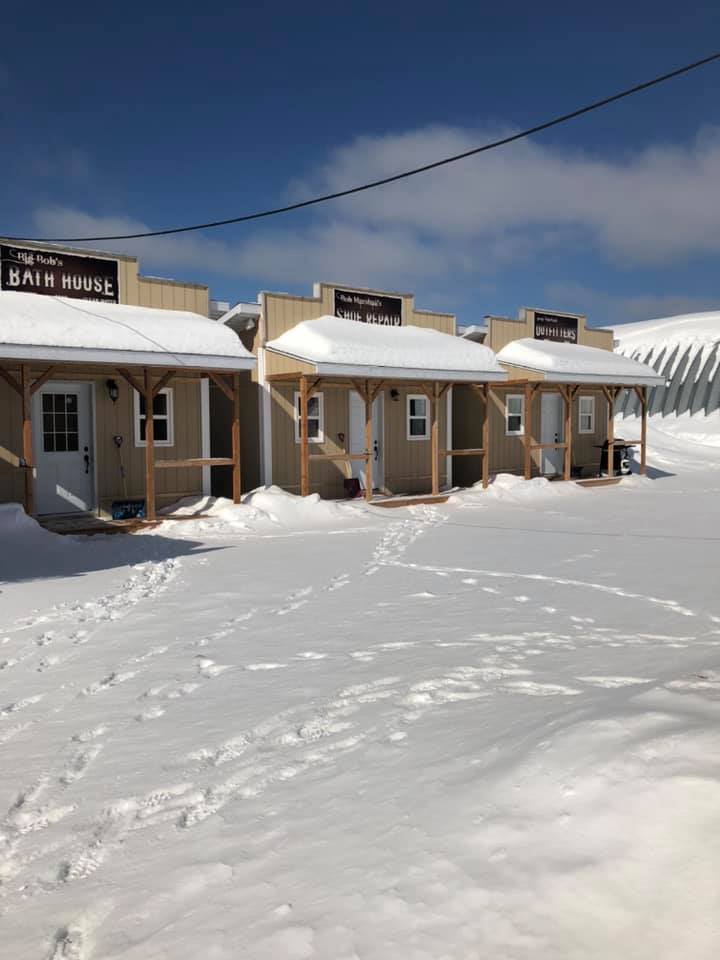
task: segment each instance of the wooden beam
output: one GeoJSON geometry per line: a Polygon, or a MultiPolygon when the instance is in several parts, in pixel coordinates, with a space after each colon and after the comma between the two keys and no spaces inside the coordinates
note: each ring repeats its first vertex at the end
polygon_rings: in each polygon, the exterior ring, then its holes
{"type": "Polygon", "coordinates": [[[547,443],[531,443],[531,450],[558,449],[565,450],[567,446],[566,442],[549,442],[547,443]]]}
{"type": "Polygon", "coordinates": [[[232,433],[232,455],[233,465],[232,472],[233,502],[238,505],[241,501],[241,461],[240,428],[241,405],[240,390],[240,375],[236,373],[232,376],[233,388],[233,410],[232,433]]]}
{"type": "Polygon", "coordinates": [[[572,407],[573,401],[572,388],[568,387],[560,387],[560,391],[564,399],[564,437],[566,445],[564,454],[563,475],[565,481],[570,481],[572,472],[572,407]]]}
{"type": "Polygon", "coordinates": [[[162,389],[166,387],[176,374],[176,370],[168,370],[153,387],[153,396],[157,396],[162,389]]]}
{"type": "Polygon", "coordinates": [[[209,466],[234,466],[235,461],[231,458],[212,458],[163,459],[154,461],[154,469],[191,468],[209,466]]]}
{"type": "Polygon", "coordinates": [[[23,363],[21,367],[22,409],[22,457],[29,469],[24,472],[24,504],[26,513],[31,517],[34,513],[34,491],[32,431],[31,385],[29,365],[23,363]]]}
{"type": "Polygon", "coordinates": [[[144,388],[142,392],[145,403],[145,514],[147,520],[154,521],[156,517],[155,488],[154,461],[154,445],[153,386],[151,369],[146,367],[144,371],[144,388]]]}
{"type": "Polygon", "coordinates": [[[300,440],[301,444],[300,455],[300,471],[301,475],[300,479],[301,497],[309,496],[309,450],[308,427],[308,383],[306,375],[300,376],[300,440]]]}
{"type": "Polygon", "coordinates": [[[143,395],[145,391],[143,387],[130,371],[124,368],[117,368],[118,374],[126,380],[132,388],[138,392],[138,394],[143,395]]]}
{"type": "Polygon", "coordinates": [[[646,460],[647,438],[647,414],[648,410],[647,395],[647,386],[640,387],[642,392],[641,399],[641,446],[640,475],[646,475],[646,460]]]}
{"type": "Polygon", "coordinates": [[[365,461],[366,457],[365,453],[359,454],[353,454],[343,453],[341,454],[310,454],[308,458],[311,461],[365,461]]]}
{"type": "Polygon", "coordinates": [[[355,391],[363,400],[367,400],[366,394],[366,390],[365,385],[362,381],[353,379],[351,381],[353,387],[355,391]]]}
{"type": "Polygon", "coordinates": [[[489,392],[487,383],[482,385],[482,395],[484,408],[482,424],[482,442],[484,451],[482,462],[482,485],[483,489],[488,489],[489,481],[490,441],[490,427],[489,392]]]}
{"type": "Polygon", "coordinates": [[[21,468],[25,466],[23,459],[5,447],[0,444],[0,459],[7,463],[11,466],[17,468],[21,468]]]}
{"type": "Polygon", "coordinates": [[[431,405],[431,414],[432,418],[431,427],[431,449],[432,463],[431,467],[432,483],[432,495],[436,497],[439,493],[440,460],[439,443],[439,418],[438,414],[439,400],[439,382],[434,382],[432,386],[431,405]]]}
{"type": "Polygon", "coordinates": [[[441,457],[454,456],[480,456],[485,454],[485,448],[467,448],[463,449],[448,449],[439,451],[441,457]]]}
{"type": "Polygon", "coordinates": [[[2,367],[0,367],[0,376],[16,393],[22,397],[22,387],[14,377],[6,370],[2,367]]]}
{"type": "Polygon", "coordinates": [[[365,388],[364,398],[365,406],[365,448],[366,459],[365,482],[365,498],[368,503],[372,500],[373,490],[373,403],[369,381],[365,381],[365,388]]]}
{"type": "Polygon", "coordinates": [[[231,402],[233,402],[233,391],[231,387],[227,382],[223,376],[213,371],[207,371],[209,377],[231,402]]]}
{"type": "Polygon", "coordinates": [[[371,391],[371,401],[374,402],[377,397],[381,392],[384,389],[385,381],[380,380],[377,384],[371,391]]]}
{"type": "Polygon", "coordinates": [[[525,384],[524,393],[525,399],[524,408],[524,478],[527,480],[531,479],[531,447],[533,439],[532,436],[532,403],[534,391],[529,382],[525,384]]]}
{"type": "Polygon", "coordinates": [[[55,373],[58,367],[52,366],[44,370],[46,371],[31,384],[31,395],[34,395],[55,373]]]}

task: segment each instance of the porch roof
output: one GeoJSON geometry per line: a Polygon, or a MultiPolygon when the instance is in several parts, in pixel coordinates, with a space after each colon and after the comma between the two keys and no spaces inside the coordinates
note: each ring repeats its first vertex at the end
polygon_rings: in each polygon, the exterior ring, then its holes
{"type": "Polygon", "coordinates": [[[591,383],[621,386],[661,386],[666,380],[649,366],[607,350],[589,346],[528,338],[523,338],[511,342],[501,349],[497,356],[499,363],[537,374],[541,374],[547,382],[564,383],[591,383]]]}
{"type": "Polygon", "coordinates": [[[0,291],[0,360],[154,366],[170,369],[188,368],[230,371],[248,370],[254,367],[255,359],[231,329],[196,313],[89,301],[12,291],[0,291]]]}
{"type": "Polygon", "coordinates": [[[311,365],[317,375],[328,376],[418,380],[481,382],[507,380],[507,374],[499,365],[493,352],[487,347],[433,329],[410,326],[396,327],[364,324],[356,321],[326,315],[312,320],[303,321],[266,345],[271,352],[311,365]]]}

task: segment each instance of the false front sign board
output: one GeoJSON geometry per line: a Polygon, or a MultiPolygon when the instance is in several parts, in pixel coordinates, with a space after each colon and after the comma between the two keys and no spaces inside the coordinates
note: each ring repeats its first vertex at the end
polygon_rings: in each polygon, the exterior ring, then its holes
{"type": "Polygon", "coordinates": [[[61,251],[41,250],[4,245],[0,245],[0,289],[4,291],[14,291],[114,303],[119,302],[118,263],[114,260],[67,254],[61,251]]]}

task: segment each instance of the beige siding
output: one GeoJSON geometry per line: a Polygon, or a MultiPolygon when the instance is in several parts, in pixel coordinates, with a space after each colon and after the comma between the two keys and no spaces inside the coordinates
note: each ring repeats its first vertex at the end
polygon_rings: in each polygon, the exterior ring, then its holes
{"type": "Polygon", "coordinates": [[[523,338],[534,338],[534,318],[536,312],[546,312],[578,319],[578,344],[596,347],[602,349],[613,350],[613,331],[599,328],[588,328],[586,316],[577,314],[567,314],[561,311],[550,310],[546,311],[536,311],[530,308],[522,308],[519,312],[519,320],[502,317],[488,317],[488,333],[485,343],[497,353],[509,343],[515,340],[523,338]]]}
{"type": "MultiPolygon", "coordinates": [[[[273,483],[291,492],[300,493],[300,445],[295,439],[294,412],[294,395],[297,388],[290,384],[275,384],[272,388],[272,433],[273,483]]],[[[344,434],[346,443],[349,435],[347,390],[339,388],[326,388],[322,391],[324,408],[324,443],[310,445],[310,454],[336,454],[344,452],[337,434],[344,434]]],[[[310,462],[310,489],[326,498],[335,498],[344,496],[343,480],[350,475],[347,465],[342,462],[310,462]]]]}
{"type": "MultiPolygon", "coordinates": [[[[431,489],[431,440],[407,440],[407,395],[412,394],[422,395],[422,391],[414,386],[398,388],[399,400],[391,400],[389,389],[385,391],[384,410],[384,429],[385,485],[390,493],[397,494],[428,493],[431,489]]],[[[439,404],[440,449],[446,449],[447,404],[444,396],[439,404]]],[[[445,484],[447,479],[446,466],[444,457],[441,462],[440,483],[445,484]]],[[[428,402],[428,415],[431,406],[428,402]]]]}
{"type": "MultiPolygon", "coordinates": [[[[255,489],[260,483],[259,440],[259,389],[257,383],[251,379],[249,373],[240,374],[240,397],[241,489],[243,493],[255,489]]],[[[231,402],[215,384],[210,382],[210,414],[211,456],[216,457],[230,457],[232,453],[231,431],[233,411],[231,402]]],[[[232,469],[226,466],[212,468],[212,493],[216,496],[232,497],[232,469]]]]}
{"type": "MultiPolygon", "coordinates": [[[[144,496],[145,449],[135,446],[133,390],[113,372],[102,375],[74,374],[63,377],[64,381],[94,381],[94,457],[99,507],[106,511],[113,500],[125,497],[120,472],[120,458],[113,437],[119,434],[124,438],[121,450],[126,476],[127,496],[140,498],[144,496]],[[105,384],[110,375],[118,384],[121,393],[115,404],[108,398],[105,384]]],[[[174,402],[174,446],[155,448],[156,459],[183,459],[201,456],[200,384],[198,380],[174,380],[171,384],[174,402]]],[[[202,480],[200,467],[156,470],[157,505],[164,505],[184,496],[202,494],[202,480]]],[[[20,399],[4,382],[0,382],[0,443],[17,454],[21,454],[20,399]]],[[[22,472],[12,468],[0,461],[0,502],[21,501],[23,494],[22,472]]],[[[36,378],[42,371],[35,370],[32,374],[36,378]]],[[[41,426],[33,423],[33,431],[41,426]]]]}
{"type": "MultiPolygon", "coordinates": [[[[17,456],[22,456],[21,401],[19,395],[4,380],[0,380],[0,444],[17,456]]],[[[22,502],[24,494],[24,486],[23,471],[11,466],[4,461],[0,459],[0,502],[22,502]]]]}

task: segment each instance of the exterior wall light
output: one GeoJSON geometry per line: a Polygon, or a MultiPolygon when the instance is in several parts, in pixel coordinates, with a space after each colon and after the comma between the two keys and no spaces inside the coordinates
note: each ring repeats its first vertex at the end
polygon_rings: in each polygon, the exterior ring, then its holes
{"type": "Polygon", "coordinates": [[[398,401],[400,396],[399,392],[396,388],[392,388],[390,391],[390,395],[392,400],[394,401],[398,401]]]}
{"type": "Polygon", "coordinates": [[[113,379],[108,379],[106,382],[106,388],[108,396],[113,403],[117,402],[119,395],[119,388],[117,382],[113,379]]]}

